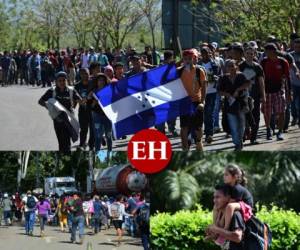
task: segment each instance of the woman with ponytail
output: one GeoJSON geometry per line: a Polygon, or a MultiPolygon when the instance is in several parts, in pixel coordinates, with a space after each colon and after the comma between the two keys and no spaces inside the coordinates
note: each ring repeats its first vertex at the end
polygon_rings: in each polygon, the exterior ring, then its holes
{"type": "MultiPolygon", "coordinates": [[[[235,211],[239,210],[241,213],[245,222],[246,222],[252,217],[253,199],[252,195],[246,187],[247,181],[244,171],[236,164],[230,164],[225,167],[224,176],[224,183],[231,186],[231,200],[227,206],[224,214],[220,214],[214,207],[213,213],[214,225],[221,227],[226,230],[229,230],[232,218],[235,211]]],[[[223,237],[218,236],[215,243],[223,247],[227,243],[223,237]]]]}

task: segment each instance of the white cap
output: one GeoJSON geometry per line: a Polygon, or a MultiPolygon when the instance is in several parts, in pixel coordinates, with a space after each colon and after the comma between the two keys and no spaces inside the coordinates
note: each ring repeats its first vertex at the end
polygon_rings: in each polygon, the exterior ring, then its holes
{"type": "Polygon", "coordinates": [[[216,50],[218,47],[218,43],[216,42],[212,42],[211,44],[216,50]]]}
{"type": "Polygon", "coordinates": [[[249,44],[249,46],[255,49],[258,49],[258,45],[257,45],[256,41],[251,41],[247,44],[249,44]]]}
{"type": "Polygon", "coordinates": [[[4,193],[4,198],[8,198],[8,194],[6,193],[4,193]]]}

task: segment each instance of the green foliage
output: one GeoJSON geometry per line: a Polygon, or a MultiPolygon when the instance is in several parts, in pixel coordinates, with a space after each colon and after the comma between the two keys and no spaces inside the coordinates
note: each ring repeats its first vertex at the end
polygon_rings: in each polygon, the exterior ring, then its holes
{"type": "Polygon", "coordinates": [[[140,43],[138,37],[147,29],[147,42],[157,43],[161,35],[155,25],[160,18],[159,0],[140,0],[139,2],[126,0],[70,0],[66,1],[54,0],[26,0],[22,1],[8,0],[0,4],[0,50],[30,49],[36,48],[40,50],[59,48],[68,46],[73,47],[87,47],[92,45],[97,48],[101,46],[106,47],[121,47],[128,43],[136,47],[145,45],[140,43]],[[149,15],[144,15],[143,10],[148,10],[149,15]],[[152,22],[147,21],[151,18],[152,22]]]}
{"type": "Polygon", "coordinates": [[[287,249],[285,250],[294,249],[299,249],[300,243],[300,215],[295,212],[296,211],[280,209],[274,205],[271,210],[267,210],[266,207],[262,207],[262,209],[257,213],[257,217],[269,225],[272,231],[273,237],[272,250],[287,249]]]}
{"type": "MultiPolygon", "coordinates": [[[[191,201],[195,200],[203,205],[204,208],[213,209],[212,198],[215,185],[223,182],[223,177],[224,167],[229,163],[236,163],[244,170],[248,179],[248,188],[253,195],[255,201],[265,205],[273,203],[282,208],[292,208],[300,212],[299,196],[300,188],[300,156],[298,152],[241,152],[237,153],[225,152],[197,154],[197,153],[181,153],[174,153],[170,164],[167,171],[158,174],[151,177],[151,193],[154,197],[151,208],[154,211],[173,211],[180,206],[178,202],[170,199],[170,194],[165,190],[178,190],[176,186],[180,182],[175,182],[168,184],[165,180],[174,178],[181,179],[181,174],[188,182],[190,176],[197,181],[198,185],[195,189],[189,189],[189,194],[192,198],[191,201]],[[162,191],[161,183],[165,183],[162,191]]],[[[195,203],[188,205],[190,209],[195,203]]],[[[188,207],[185,204],[181,209],[188,207]]],[[[194,186],[192,181],[190,187],[194,186]]]]}
{"type": "Polygon", "coordinates": [[[212,223],[212,215],[210,212],[200,209],[196,211],[179,211],[173,215],[166,213],[161,213],[151,217],[150,223],[151,231],[151,243],[154,250],[158,249],[171,250],[185,250],[200,249],[215,250],[219,249],[219,248],[208,242],[204,240],[205,234],[205,228],[212,223]]]}
{"type": "Polygon", "coordinates": [[[299,32],[300,17],[299,16],[300,2],[291,0],[286,1],[276,0],[265,1],[255,0],[223,0],[218,4],[211,7],[215,10],[216,21],[220,27],[226,34],[224,42],[243,41],[247,41],[257,39],[266,39],[268,35],[272,34],[283,40],[288,40],[288,36],[292,31],[290,21],[292,22],[297,32],[299,32]]]}
{"type": "MultiPolygon", "coordinates": [[[[151,242],[154,250],[159,249],[171,250],[182,249],[196,250],[200,249],[211,250],[221,249],[210,242],[204,240],[205,234],[205,230],[212,222],[212,216],[211,212],[198,208],[198,210],[192,211],[180,211],[172,215],[168,213],[159,213],[152,217],[150,221],[151,229],[151,242]]],[[[272,231],[273,237],[272,250],[295,249],[300,245],[300,215],[291,210],[282,210],[275,206],[270,210],[263,206],[260,211],[258,211],[257,216],[260,220],[268,224],[272,231]]]]}

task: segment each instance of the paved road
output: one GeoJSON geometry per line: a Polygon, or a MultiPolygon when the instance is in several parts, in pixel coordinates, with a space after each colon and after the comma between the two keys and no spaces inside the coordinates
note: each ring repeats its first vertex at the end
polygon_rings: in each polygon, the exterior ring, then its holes
{"type": "Polygon", "coordinates": [[[117,247],[116,242],[115,230],[112,229],[108,230],[104,230],[96,235],[92,235],[92,230],[86,230],[86,234],[85,239],[83,245],[75,244],[71,244],[69,240],[70,236],[68,233],[61,233],[58,228],[50,226],[46,227],[46,236],[42,238],[38,236],[39,232],[39,228],[37,225],[35,228],[34,236],[31,237],[24,234],[24,228],[19,226],[15,226],[9,227],[0,226],[0,249],[7,250],[54,250],[93,250],[97,249],[106,250],[142,250],[143,248],[141,242],[139,238],[135,238],[124,236],[121,246],[117,247]],[[87,246],[90,241],[93,249],[88,249],[87,246]]]}
{"type": "MultiPolygon", "coordinates": [[[[30,150],[49,151],[58,150],[57,142],[52,122],[45,109],[37,104],[39,97],[47,90],[42,88],[23,86],[8,87],[0,88],[0,122],[1,126],[0,135],[0,150],[6,150],[10,151],[17,150],[30,150]]],[[[265,139],[265,128],[261,126],[259,133],[259,145],[252,146],[246,143],[245,150],[299,150],[300,146],[300,129],[297,127],[291,127],[289,133],[285,134],[286,141],[277,142],[275,138],[272,142],[265,139]]],[[[219,133],[214,136],[214,142],[210,145],[206,145],[205,150],[213,151],[218,150],[233,150],[233,145],[230,138],[226,138],[224,133],[219,133]]],[[[114,150],[126,151],[129,137],[125,140],[121,140],[114,142],[114,150]]],[[[171,140],[174,150],[180,150],[181,147],[180,138],[171,138],[171,140]]],[[[78,142],[72,147],[75,148],[78,142]]],[[[179,122],[176,126],[179,128],[179,122]]]]}

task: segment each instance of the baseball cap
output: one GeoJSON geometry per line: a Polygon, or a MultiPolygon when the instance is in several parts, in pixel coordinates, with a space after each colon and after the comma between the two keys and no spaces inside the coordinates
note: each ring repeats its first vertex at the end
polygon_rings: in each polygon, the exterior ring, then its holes
{"type": "Polygon", "coordinates": [[[264,50],[270,50],[277,51],[277,48],[275,44],[273,43],[267,43],[264,48],[266,49],[264,50]]]}
{"type": "Polygon", "coordinates": [[[55,76],[55,79],[57,79],[61,77],[66,78],[67,80],[67,76],[66,72],[62,71],[58,72],[55,76]]]}
{"type": "Polygon", "coordinates": [[[258,46],[256,41],[249,41],[249,44],[248,42],[249,47],[251,47],[255,49],[258,49],[258,46]]]}

